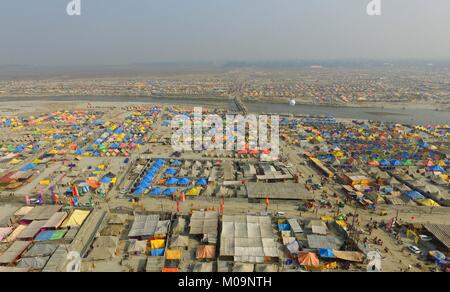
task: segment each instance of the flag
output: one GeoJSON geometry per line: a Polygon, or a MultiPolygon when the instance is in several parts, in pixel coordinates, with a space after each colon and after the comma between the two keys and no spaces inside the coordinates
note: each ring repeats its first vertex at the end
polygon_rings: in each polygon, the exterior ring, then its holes
{"type": "Polygon", "coordinates": [[[176,210],[178,214],[180,211],[180,202],[178,199],[176,202],[176,210]]]}
{"type": "Polygon", "coordinates": [[[79,204],[78,198],[77,197],[73,197],[73,202],[74,206],[78,206],[79,204]]]}
{"type": "Polygon", "coordinates": [[[79,197],[79,194],[78,189],[76,185],[73,185],[73,187],[72,192],[75,197],[79,197]]]}
{"type": "Polygon", "coordinates": [[[59,204],[59,197],[55,192],[53,195],[53,200],[55,205],[58,204],[59,204]]]}
{"type": "Polygon", "coordinates": [[[269,205],[269,196],[270,195],[266,194],[265,203],[267,208],[269,205]]]}
{"type": "Polygon", "coordinates": [[[224,197],[221,197],[220,207],[219,210],[220,214],[223,214],[224,212],[224,197]]]}

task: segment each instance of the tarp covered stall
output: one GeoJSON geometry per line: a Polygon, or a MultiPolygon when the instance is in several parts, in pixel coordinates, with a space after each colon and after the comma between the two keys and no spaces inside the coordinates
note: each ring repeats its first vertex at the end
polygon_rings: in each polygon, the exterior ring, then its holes
{"type": "Polygon", "coordinates": [[[131,240],[127,250],[128,254],[134,254],[138,255],[145,254],[147,247],[147,241],[145,240],[131,240]]]}
{"type": "Polygon", "coordinates": [[[26,215],[34,209],[34,207],[32,206],[24,206],[22,207],[18,210],[16,211],[14,215],[17,216],[24,216],[26,215]]]}
{"type": "Polygon", "coordinates": [[[298,222],[298,220],[294,218],[291,218],[287,220],[291,228],[294,233],[303,233],[303,230],[298,222]]]}
{"type": "Polygon", "coordinates": [[[343,242],[340,238],[333,236],[329,235],[329,236],[320,235],[309,234],[307,237],[308,247],[312,249],[329,248],[336,249],[336,250],[340,248],[342,246],[343,242]]]}
{"type": "Polygon", "coordinates": [[[159,215],[147,215],[149,216],[141,215],[137,215],[139,216],[135,216],[135,219],[131,228],[129,232],[128,237],[132,238],[153,236],[154,235],[158,225],[159,219],[159,215]]]}
{"type": "Polygon", "coordinates": [[[56,212],[51,216],[43,227],[43,229],[56,229],[60,227],[66,218],[67,217],[67,213],[65,212],[56,212]]]}
{"type": "Polygon", "coordinates": [[[189,237],[187,236],[182,235],[178,235],[176,236],[172,236],[170,244],[171,249],[172,248],[178,247],[182,248],[185,248],[189,246],[189,237]]]}
{"type": "Polygon", "coordinates": [[[13,231],[7,238],[2,241],[2,242],[9,243],[14,241],[27,227],[27,225],[18,225],[13,231]]]}
{"type": "Polygon", "coordinates": [[[0,227],[0,242],[2,241],[12,232],[13,228],[11,227],[0,227]]]}
{"type": "Polygon", "coordinates": [[[42,221],[34,221],[29,224],[20,234],[18,237],[18,239],[22,239],[26,240],[30,239],[34,239],[35,236],[39,233],[42,228],[46,223],[46,221],[44,220],[42,221]]]}
{"type": "Polygon", "coordinates": [[[228,215],[224,215],[222,219],[222,230],[221,237],[220,256],[232,256],[236,262],[263,263],[265,257],[269,257],[278,258],[278,252],[276,240],[272,232],[272,227],[270,217],[266,216],[258,216],[236,215],[232,216],[228,215]]]}
{"type": "Polygon", "coordinates": [[[20,268],[26,268],[30,270],[42,270],[45,266],[49,259],[49,257],[32,257],[30,258],[21,258],[17,264],[17,267],[20,268]]]}
{"type": "Polygon", "coordinates": [[[86,219],[89,216],[90,212],[89,210],[85,210],[75,209],[71,215],[65,220],[61,226],[62,228],[73,227],[80,227],[86,219]]]}
{"type": "Polygon", "coordinates": [[[155,256],[153,257],[148,257],[147,259],[146,268],[146,272],[161,272],[164,267],[164,257],[159,257],[155,256]]]}
{"type": "Polygon", "coordinates": [[[15,212],[17,211],[17,207],[11,206],[5,205],[7,206],[0,206],[0,227],[7,227],[11,226],[13,222],[12,222],[15,212]]]}
{"type": "Polygon", "coordinates": [[[48,241],[59,240],[63,238],[66,232],[66,230],[50,230],[46,231],[43,231],[38,234],[35,239],[35,241],[48,241]]]}
{"type": "Polygon", "coordinates": [[[57,244],[49,243],[36,243],[22,256],[25,257],[43,257],[50,256],[54,253],[58,246],[57,244]]]}
{"type": "Polygon", "coordinates": [[[55,213],[60,211],[62,207],[63,206],[57,205],[50,205],[46,206],[37,206],[35,207],[21,219],[24,221],[43,220],[47,220],[51,218],[55,213]]]}
{"type": "Polygon", "coordinates": [[[190,223],[189,228],[190,226],[190,235],[203,235],[207,238],[209,243],[215,243],[217,238],[218,228],[218,221],[219,213],[215,211],[194,211],[192,214],[190,223]]]}
{"type": "Polygon", "coordinates": [[[20,256],[31,244],[31,242],[27,241],[15,241],[0,257],[0,264],[11,264],[15,262],[20,256]]]}

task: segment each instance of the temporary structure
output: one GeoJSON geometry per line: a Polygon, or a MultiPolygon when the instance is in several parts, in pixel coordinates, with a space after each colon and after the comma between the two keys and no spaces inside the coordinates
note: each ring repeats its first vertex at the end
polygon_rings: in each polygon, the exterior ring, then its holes
{"type": "Polygon", "coordinates": [[[300,265],[311,267],[318,267],[320,263],[319,264],[319,260],[316,254],[311,252],[300,252],[298,256],[298,260],[300,265]]]}
{"type": "Polygon", "coordinates": [[[196,255],[196,259],[213,259],[215,256],[215,246],[213,245],[201,245],[197,248],[196,255]]]}

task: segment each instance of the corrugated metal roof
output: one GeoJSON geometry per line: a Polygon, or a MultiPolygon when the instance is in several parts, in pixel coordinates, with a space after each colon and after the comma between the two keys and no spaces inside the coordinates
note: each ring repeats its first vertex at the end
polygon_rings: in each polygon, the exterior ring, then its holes
{"type": "Polygon", "coordinates": [[[429,232],[444,245],[448,249],[450,249],[450,225],[436,224],[426,224],[425,223],[424,228],[429,232]]]}

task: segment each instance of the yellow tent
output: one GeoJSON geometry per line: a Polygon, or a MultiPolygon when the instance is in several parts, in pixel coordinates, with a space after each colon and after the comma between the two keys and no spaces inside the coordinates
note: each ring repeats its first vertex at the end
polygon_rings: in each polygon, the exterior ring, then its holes
{"type": "Polygon", "coordinates": [[[150,242],[151,244],[151,248],[154,249],[164,248],[165,246],[165,240],[163,239],[157,239],[155,240],[151,240],[150,242]]]}
{"type": "Polygon", "coordinates": [[[200,186],[196,187],[195,187],[186,192],[186,195],[189,196],[198,196],[202,190],[202,187],[198,187],[200,186]]]}
{"type": "Polygon", "coordinates": [[[166,251],[166,259],[169,260],[180,260],[182,255],[181,250],[175,249],[173,250],[169,249],[167,250],[166,251]]]}
{"type": "Polygon", "coordinates": [[[90,212],[91,211],[85,210],[79,210],[77,209],[66,219],[62,225],[62,228],[69,227],[77,227],[81,226],[88,216],[89,216],[90,212]]]}
{"type": "Polygon", "coordinates": [[[431,199],[427,199],[429,198],[425,199],[421,199],[417,200],[418,203],[424,206],[435,207],[439,207],[440,205],[431,199]]]}
{"type": "Polygon", "coordinates": [[[43,180],[39,182],[40,185],[44,185],[48,186],[50,184],[50,180],[43,180]]]}
{"type": "Polygon", "coordinates": [[[10,161],[9,164],[15,165],[20,163],[21,162],[23,161],[18,159],[14,159],[10,161]]]}

